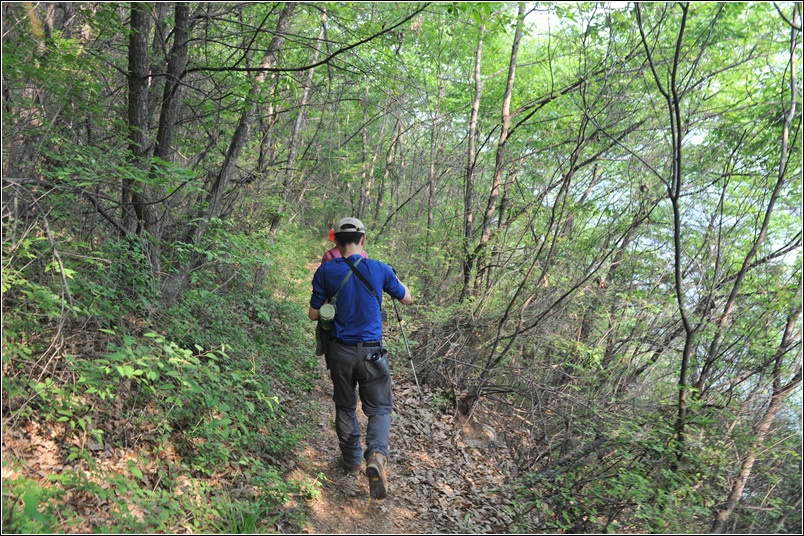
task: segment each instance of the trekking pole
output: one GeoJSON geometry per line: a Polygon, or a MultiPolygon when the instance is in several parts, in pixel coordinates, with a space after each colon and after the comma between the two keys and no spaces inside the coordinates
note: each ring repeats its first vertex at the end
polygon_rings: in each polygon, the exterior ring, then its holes
{"type": "Polygon", "coordinates": [[[420,401],[424,401],[424,396],[421,388],[418,381],[413,361],[413,358],[403,325],[401,315],[395,299],[392,299],[392,301],[396,315],[407,351],[414,377],[415,382],[417,386],[419,393],[420,401]]]}

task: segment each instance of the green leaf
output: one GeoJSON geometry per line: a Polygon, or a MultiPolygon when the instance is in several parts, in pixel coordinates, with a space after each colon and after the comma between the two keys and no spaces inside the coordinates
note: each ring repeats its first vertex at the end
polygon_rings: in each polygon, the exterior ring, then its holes
{"type": "Polygon", "coordinates": [[[129,465],[129,469],[131,473],[139,479],[144,481],[144,476],[141,470],[137,467],[133,465],[129,465]]]}

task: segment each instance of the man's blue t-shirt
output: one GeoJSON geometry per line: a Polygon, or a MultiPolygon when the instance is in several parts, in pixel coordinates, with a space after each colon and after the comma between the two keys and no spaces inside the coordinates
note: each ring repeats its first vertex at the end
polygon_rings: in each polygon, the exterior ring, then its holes
{"type": "MultiPolygon", "coordinates": [[[[336,303],[336,318],[330,335],[349,343],[377,341],[382,339],[381,303],[383,291],[399,301],[405,297],[405,288],[399,281],[390,266],[380,261],[372,259],[364,259],[358,254],[348,257],[352,264],[357,263],[356,268],[374,288],[379,298],[376,298],[356,274],[352,274],[338,295],[336,303]]],[[[351,270],[343,258],[337,258],[319,266],[313,277],[310,305],[313,309],[319,309],[326,301],[330,301],[338,291],[345,277],[351,270]]]]}

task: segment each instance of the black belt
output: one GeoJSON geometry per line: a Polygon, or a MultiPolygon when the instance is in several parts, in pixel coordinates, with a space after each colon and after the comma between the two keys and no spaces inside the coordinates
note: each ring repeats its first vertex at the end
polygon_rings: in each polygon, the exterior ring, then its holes
{"type": "Polygon", "coordinates": [[[348,346],[356,346],[361,345],[364,347],[378,347],[382,345],[381,341],[374,341],[352,342],[348,342],[338,338],[335,338],[334,341],[340,344],[348,346]]]}

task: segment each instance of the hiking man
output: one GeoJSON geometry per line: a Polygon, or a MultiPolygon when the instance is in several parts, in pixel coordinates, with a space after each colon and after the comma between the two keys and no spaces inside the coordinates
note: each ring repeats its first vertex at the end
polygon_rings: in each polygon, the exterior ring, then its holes
{"type": "Polygon", "coordinates": [[[389,440],[392,404],[392,387],[386,349],[382,340],[382,296],[384,291],[405,305],[412,302],[410,291],[398,279],[390,266],[377,260],[363,258],[361,254],[366,241],[365,226],[357,218],[343,218],[336,223],[334,237],[342,257],[321,264],[314,274],[308,315],[311,320],[319,320],[319,310],[326,301],[336,305],[335,321],[329,331],[330,339],[326,354],[333,386],[333,398],[336,408],[336,427],[341,453],[340,462],[348,474],[358,476],[364,458],[371,496],[375,500],[385,498],[388,486],[385,470],[389,455],[389,440]],[[360,426],[356,414],[358,387],[363,411],[368,417],[365,455],[362,451],[360,426]]]}

